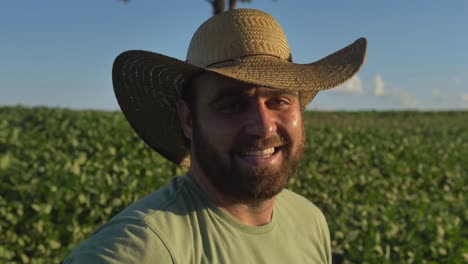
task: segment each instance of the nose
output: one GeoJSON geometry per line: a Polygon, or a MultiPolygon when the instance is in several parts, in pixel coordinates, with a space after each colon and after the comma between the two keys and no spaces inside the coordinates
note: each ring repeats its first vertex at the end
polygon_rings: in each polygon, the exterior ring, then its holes
{"type": "Polygon", "coordinates": [[[248,120],[245,127],[245,131],[248,135],[261,138],[269,138],[274,135],[277,131],[277,121],[273,111],[269,109],[263,102],[256,102],[251,108],[247,116],[248,120]]]}

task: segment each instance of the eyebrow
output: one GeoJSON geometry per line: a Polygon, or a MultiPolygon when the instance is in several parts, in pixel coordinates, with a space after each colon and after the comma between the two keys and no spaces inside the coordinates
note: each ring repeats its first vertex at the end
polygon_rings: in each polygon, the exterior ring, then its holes
{"type": "Polygon", "coordinates": [[[270,96],[290,96],[294,97],[298,96],[298,92],[284,90],[272,89],[268,89],[265,93],[270,96]]]}

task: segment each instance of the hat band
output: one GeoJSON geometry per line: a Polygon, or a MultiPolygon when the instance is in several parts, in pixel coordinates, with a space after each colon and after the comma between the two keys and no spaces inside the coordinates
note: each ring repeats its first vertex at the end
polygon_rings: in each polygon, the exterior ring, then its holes
{"type": "MultiPolygon", "coordinates": [[[[284,60],[284,58],[270,54],[250,54],[248,55],[242,56],[232,59],[224,60],[212,63],[205,66],[201,66],[204,68],[214,67],[219,64],[223,64],[226,63],[240,60],[248,57],[263,56],[268,56],[284,60]]],[[[291,54],[287,60],[287,61],[292,62],[292,58],[291,54]]],[[[187,59],[186,62],[190,63],[187,59]]]]}

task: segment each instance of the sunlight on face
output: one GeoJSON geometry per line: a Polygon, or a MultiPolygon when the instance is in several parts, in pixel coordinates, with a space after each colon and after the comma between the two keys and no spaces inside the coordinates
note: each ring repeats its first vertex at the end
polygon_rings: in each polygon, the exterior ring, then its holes
{"type": "Polygon", "coordinates": [[[301,109],[297,93],[250,86],[225,78],[221,78],[214,75],[204,75],[195,81],[196,97],[196,116],[193,121],[193,160],[203,171],[205,175],[219,191],[235,199],[246,201],[255,201],[269,199],[281,191],[294,172],[302,155],[304,147],[304,131],[302,120],[301,109]]]}

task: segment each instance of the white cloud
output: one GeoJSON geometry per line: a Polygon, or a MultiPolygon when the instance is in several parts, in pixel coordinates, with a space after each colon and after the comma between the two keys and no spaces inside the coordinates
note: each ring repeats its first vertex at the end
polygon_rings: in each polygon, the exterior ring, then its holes
{"type": "Polygon", "coordinates": [[[374,95],[376,96],[380,96],[384,95],[384,88],[385,84],[380,74],[377,74],[375,80],[375,86],[374,95]]]}
{"type": "Polygon", "coordinates": [[[464,102],[468,102],[468,93],[464,93],[466,94],[461,94],[460,97],[461,101],[464,102]]]}
{"type": "Polygon", "coordinates": [[[362,81],[358,75],[356,75],[344,84],[334,89],[335,91],[350,94],[363,94],[364,90],[363,91],[363,86],[362,81]]]}
{"type": "Polygon", "coordinates": [[[432,90],[432,96],[435,98],[441,98],[442,96],[440,90],[436,89],[432,90]]]}
{"type": "Polygon", "coordinates": [[[463,78],[458,76],[454,76],[456,77],[453,77],[453,80],[456,86],[459,86],[463,84],[463,78]]]}
{"type": "Polygon", "coordinates": [[[408,108],[415,108],[419,106],[419,101],[415,98],[413,97],[405,91],[400,89],[394,88],[391,93],[390,96],[394,98],[405,107],[408,108]]]}

